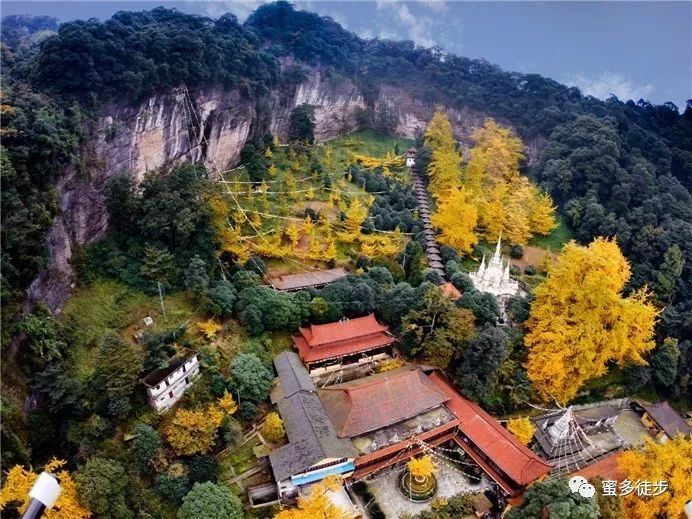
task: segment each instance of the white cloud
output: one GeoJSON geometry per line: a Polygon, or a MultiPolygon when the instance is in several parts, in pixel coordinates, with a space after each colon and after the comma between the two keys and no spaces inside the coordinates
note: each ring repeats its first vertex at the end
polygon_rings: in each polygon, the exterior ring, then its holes
{"type": "Polygon", "coordinates": [[[619,100],[626,101],[631,99],[636,101],[642,98],[646,99],[654,90],[654,86],[651,84],[638,85],[633,83],[632,80],[618,73],[604,71],[597,76],[589,77],[582,74],[576,74],[566,79],[566,83],[577,87],[585,94],[593,96],[602,99],[606,99],[612,95],[617,96],[619,100]]]}
{"type": "Polygon", "coordinates": [[[233,13],[242,22],[255,10],[260,6],[269,0],[220,0],[222,1],[192,2],[187,3],[193,3],[197,7],[201,7],[206,15],[210,17],[216,18],[226,13],[233,13]]]}
{"type": "MultiPolygon", "coordinates": [[[[393,14],[402,27],[403,34],[399,35],[403,38],[413,40],[416,44],[428,47],[431,47],[437,44],[434,34],[434,26],[433,19],[427,16],[415,15],[413,14],[406,3],[389,0],[377,0],[376,3],[378,10],[385,10],[393,14]]],[[[446,8],[443,2],[436,0],[428,0],[424,2],[427,8],[436,5],[435,9],[446,8]]],[[[380,36],[385,37],[382,32],[380,36]]]]}

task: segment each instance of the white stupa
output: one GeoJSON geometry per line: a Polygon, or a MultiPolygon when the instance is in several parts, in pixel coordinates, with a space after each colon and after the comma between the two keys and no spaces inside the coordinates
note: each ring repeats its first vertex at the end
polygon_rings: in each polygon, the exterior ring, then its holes
{"type": "Polygon", "coordinates": [[[495,252],[491,259],[487,264],[484,256],[477,272],[468,274],[475,288],[479,291],[490,293],[497,297],[516,295],[519,291],[519,287],[518,282],[510,278],[509,267],[509,262],[504,266],[501,254],[501,236],[498,240],[495,252]]]}

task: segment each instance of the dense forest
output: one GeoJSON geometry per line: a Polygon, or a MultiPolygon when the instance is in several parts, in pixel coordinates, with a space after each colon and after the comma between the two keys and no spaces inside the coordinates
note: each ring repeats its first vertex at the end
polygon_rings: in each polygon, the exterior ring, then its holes
{"type": "MultiPolygon", "coordinates": [[[[325,287],[288,294],[266,287],[266,263],[256,254],[232,254],[231,237],[220,232],[218,223],[241,226],[243,216],[219,205],[204,166],[188,164],[153,173],[137,186],[128,175],[118,175],[104,187],[111,231],[104,240],[73,252],[71,263],[78,275],[78,287],[106,300],[103,309],[77,298],[58,320],[42,304],[26,307],[25,290],[46,262],[46,234],[59,210],[58,183],[68,170],[84,180],[95,166],[83,152],[90,125],[107,102],[133,103],[183,84],[193,87],[216,82],[237,90],[262,110],[269,92],[302,82],[311,67],[319,67],[328,78],[353,80],[369,104],[358,123],[386,130],[392,128],[391,114],[376,112],[375,101],[382,85],[398,85],[430,106],[469,107],[512,127],[523,140],[539,138],[547,143],[535,165],[521,161],[520,172],[552,197],[559,216],[584,248],[600,236],[613,238],[628,262],[625,295],[646,293],[656,308],[655,347],[644,355],[649,365],[626,366],[623,379],[631,392],[646,388],[683,401],[692,391],[692,102],[682,111],[671,103],[655,106],[643,100],[597,99],[538,75],[507,72],[492,64],[402,42],[359,38],[334,21],[280,2],[260,6],[242,25],[232,13],[213,19],[162,8],[61,24],[50,18],[6,17],[2,25],[2,268],[2,355],[17,369],[2,380],[10,402],[2,407],[2,463],[43,464],[58,451],[77,472],[77,485],[99,517],[174,517],[196,517],[183,511],[192,492],[229,492],[215,484],[220,470],[210,452],[235,446],[267,398],[272,374],[271,360],[284,335],[309,322],[322,323],[374,313],[398,335],[404,355],[447,369],[465,394],[495,413],[511,413],[535,393],[525,367],[524,327],[533,297],[511,299],[507,311],[517,327],[505,327],[495,298],[474,290],[467,273],[469,256],[479,257],[488,251],[485,241],[465,251],[441,247],[447,277],[464,295],[453,303],[436,289],[440,276],[425,267],[424,239],[412,188],[387,167],[352,164],[342,172],[329,171],[332,160],[314,145],[314,115],[307,105],[292,111],[289,147],[282,151],[263,127],[256,129],[240,155],[249,179],[260,191],[255,203],[266,210],[267,183],[283,181],[284,189],[295,189],[296,178],[311,175],[311,188],[328,192],[337,181],[372,198],[366,208],[329,197],[321,211],[306,207],[303,218],[290,232],[317,227],[332,239],[326,208],[330,203],[336,226],[352,226],[371,247],[378,232],[411,237],[397,254],[351,254],[351,274],[325,287]],[[133,392],[141,374],[166,364],[179,345],[198,350],[206,375],[190,398],[199,414],[180,417],[197,426],[209,445],[188,450],[169,422],[140,412],[147,404],[133,392]],[[144,334],[135,345],[116,333],[131,334],[127,313],[158,297],[159,292],[190,295],[185,312],[175,305],[162,328],[144,334]],[[232,355],[206,344],[219,334],[233,337],[232,355]],[[251,395],[230,412],[223,399],[241,390],[251,395]],[[112,438],[132,430],[133,445],[126,448],[112,438]],[[108,497],[93,490],[100,477],[108,480],[108,497]],[[26,394],[33,398],[29,414],[23,412],[26,394]],[[79,362],[90,364],[92,371],[79,371],[79,362]],[[284,57],[293,57],[291,66],[280,66],[284,57]],[[421,331],[437,323],[435,334],[421,331]]],[[[433,151],[421,135],[417,160],[426,179],[433,151]]],[[[239,502],[227,516],[242,517],[239,502]]],[[[73,517],[86,517],[77,504],[73,517]]]]}

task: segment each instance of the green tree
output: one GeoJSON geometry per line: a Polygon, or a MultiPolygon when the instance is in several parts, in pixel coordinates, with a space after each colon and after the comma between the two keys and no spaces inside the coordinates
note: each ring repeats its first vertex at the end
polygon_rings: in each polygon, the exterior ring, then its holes
{"type": "Polygon", "coordinates": [[[525,494],[523,503],[510,511],[507,515],[507,519],[542,519],[548,514],[551,519],[599,519],[599,507],[596,499],[582,497],[577,493],[571,491],[566,480],[550,478],[543,481],[535,483],[529,487],[525,494]]]}
{"type": "Polygon", "coordinates": [[[152,427],[146,424],[138,423],[134,429],[134,449],[140,466],[140,470],[145,473],[151,473],[150,463],[156,454],[162,447],[163,443],[159,433],[152,427]]]}
{"type": "Polygon", "coordinates": [[[500,316],[500,310],[496,298],[491,294],[474,290],[466,290],[462,295],[457,304],[462,308],[466,308],[472,312],[476,319],[476,323],[480,326],[487,324],[496,324],[500,316]]]}
{"type": "Polygon", "coordinates": [[[658,300],[665,304],[670,303],[674,299],[676,292],[676,284],[680,279],[684,266],[685,260],[679,245],[673,245],[664,253],[663,261],[653,284],[653,288],[658,300]]]}
{"type": "Polygon", "coordinates": [[[114,331],[103,337],[96,359],[96,376],[100,387],[104,389],[109,397],[130,396],[138,382],[139,376],[142,371],[144,362],[143,354],[139,346],[127,341],[114,331]]]}
{"type": "Polygon", "coordinates": [[[199,296],[206,291],[209,285],[209,277],[207,273],[207,263],[199,257],[196,253],[191,260],[185,272],[185,276],[184,280],[185,288],[193,292],[199,296]]]}
{"type": "Polygon", "coordinates": [[[602,489],[602,478],[596,478],[589,482],[594,485],[597,490],[596,494],[596,498],[600,511],[600,519],[625,519],[625,513],[621,497],[618,495],[611,496],[605,495],[598,489],[602,489]]]}
{"type": "Polygon", "coordinates": [[[182,505],[179,509],[177,515],[178,519],[244,519],[242,502],[225,486],[215,484],[211,482],[205,482],[203,483],[195,483],[193,487],[183,499],[182,505]]]}
{"type": "Polygon", "coordinates": [[[457,308],[451,300],[436,286],[430,285],[424,293],[422,298],[418,303],[404,318],[402,322],[404,333],[402,344],[409,355],[422,354],[426,362],[443,368],[447,367],[451,360],[459,355],[475,332],[473,315],[469,310],[457,308]]]}
{"type": "Polygon", "coordinates": [[[32,353],[37,357],[45,361],[50,362],[58,359],[62,357],[63,352],[67,346],[64,334],[57,321],[50,313],[46,306],[42,304],[38,304],[32,313],[27,314],[23,317],[18,326],[19,331],[26,333],[32,353]]]}
{"type": "Polygon", "coordinates": [[[241,402],[246,399],[250,399],[255,401],[260,402],[266,399],[271,388],[274,376],[272,372],[256,355],[248,353],[240,353],[230,364],[231,372],[232,384],[239,394],[239,398],[241,402]]]}
{"type": "Polygon", "coordinates": [[[467,348],[463,352],[456,373],[456,380],[467,396],[476,401],[482,401],[488,397],[498,369],[507,356],[507,336],[502,328],[486,325],[479,335],[471,341],[467,348]]]}
{"type": "Polygon", "coordinates": [[[306,141],[310,143],[314,142],[314,133],[315,123],[314,108],[310,105],[304,104],[296,107],[291,111],[288,136],[291,141],[306,141]]]}
{"type": "Polygon", "coordinates": [[[86,507],[103,519],[126,519],[134,516],[128,508],[125,500],[125,490],[129,483],[127,475],[122,465],[115,460],[98,457],[92,457],[76,472],[75,479],[79,501],[86,507]]]}
{"type": "Polygon", "coordinates": [[[147,245],[144,250],[144,254],[140,269],[140,274],[145,280],[149,281],[151,286],[155,287],[158,282],[162,283],[166,287],[170,286],[175,275],[175,270],[174,259],[171,253],[166,249],[156,247],[147,245]]]}
{"type": "Polygon", "coordinates": [[[234,286],[229,281],[217,281],[208,292],[208,296],[213,303],[219,308],[220,315],[227,316],[232,315],[234,306],[237,296],[234,286]]]}
{"type": "Polygon", "coordinates": [[[650,366],[654,379],[663,386],[670,387],[675,383],[680,356],[680,350],[677,339],[668,337],[652,352],[650,359],[650,366]]]}

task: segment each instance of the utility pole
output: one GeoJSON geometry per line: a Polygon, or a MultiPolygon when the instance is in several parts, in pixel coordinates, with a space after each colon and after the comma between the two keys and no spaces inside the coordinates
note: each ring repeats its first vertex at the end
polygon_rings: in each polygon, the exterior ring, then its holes
{"type": "Polygon", "coordinates": [[[160,301],[161,310],[164,317],[166,316],[165,307],[164,303],[162,286],[160,282],[157,282],[160,301]]]}

